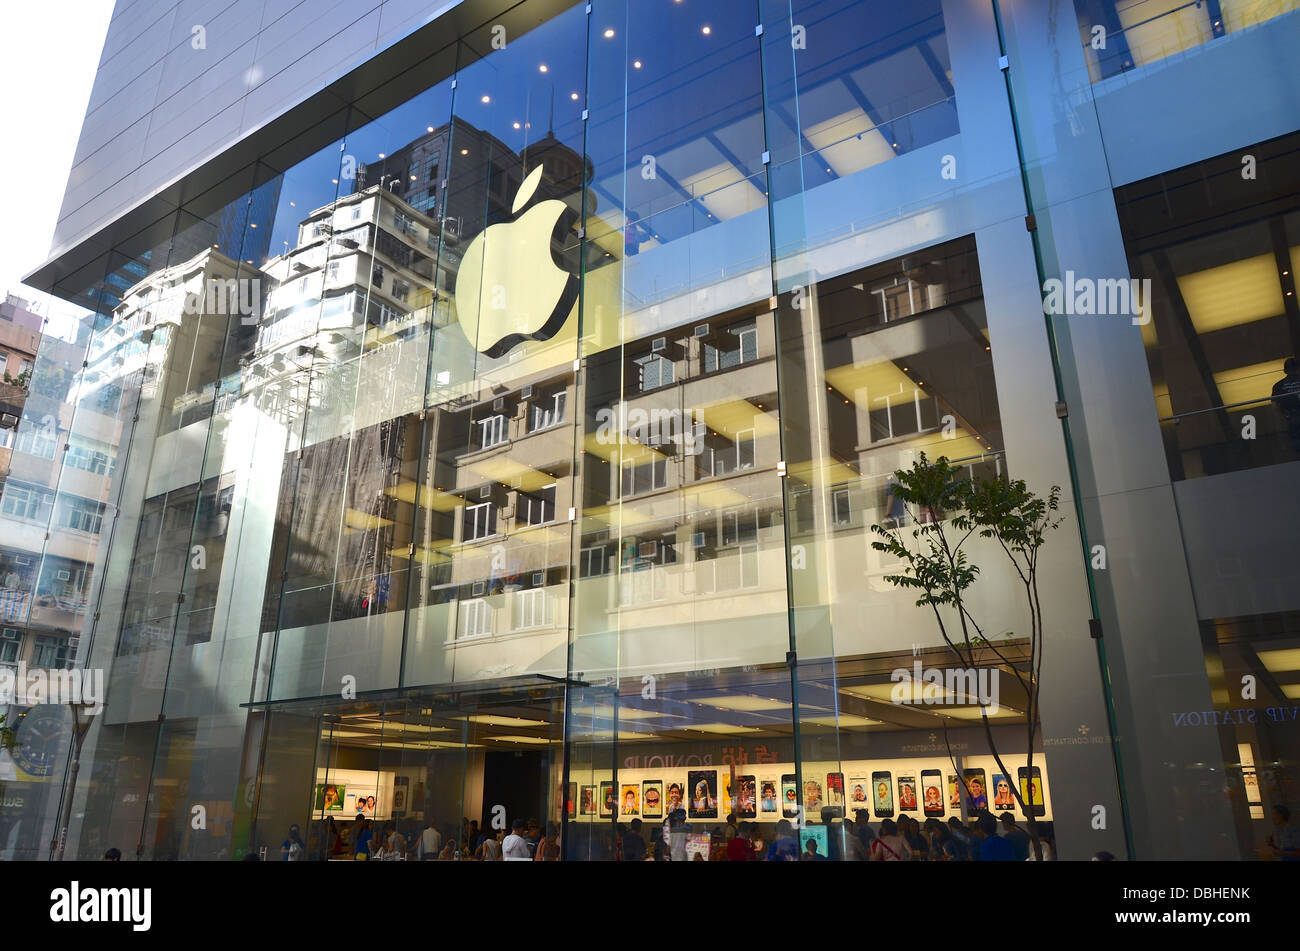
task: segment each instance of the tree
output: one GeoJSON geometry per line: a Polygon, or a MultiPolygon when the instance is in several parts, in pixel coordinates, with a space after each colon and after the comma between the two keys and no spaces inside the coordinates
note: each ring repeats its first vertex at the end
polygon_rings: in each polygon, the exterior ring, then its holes
{"type": "MultiPolygon", "coordinates": [[[[1026,482],[967,477],[944,456],[931,462],[923,452],[910,469],[897,470],[891,492],[904,503],[908,518],[892,529],[875,523],[871,530],[882,538],[871,546],[901,561],[902,573],[884,576],[886,581],[900,589],[921,593],[915,605],[930,608],[945,644],[963,668],[975,669],[980,651],[988,650],[1016,677],[1028,700],[1026,715],[1026,768],[1032,784],[1035,734],[1037,730],[1043,649],[1043,615],[1038,583],[1039,554],[1049,531],[1058,528],[1060,487],[1054,485],[1045,499],[1028,490],[1026,482]],[[972,562],[965,548],[973,537],[995,540],[1014,570],[1022,588],[1027,618],[1029,657],[1026,671],[1007,660],[969,609],[968,593],[980,577],[981,566],[972,562]]],[[[1036,858],[1041,860],[1042,852],[1032,802],[1027,803],[1017,783],[1011,782],[1011,792],[1026,818],[1036,858]]],[[[995,740],[986,707],[980,706],[981,719],[990,751],[1003,775],[1011,779],[995,740]]],[[[1014,632],[1005,632],[1003,638],[1014,639],[1014,632]]]]}
{"type": "Polygon", "coordinates": [[[7,719],[7,714],[0,714],[0,747],[11,753],[16,743],[16,731],[4,725],[7,719]]]}

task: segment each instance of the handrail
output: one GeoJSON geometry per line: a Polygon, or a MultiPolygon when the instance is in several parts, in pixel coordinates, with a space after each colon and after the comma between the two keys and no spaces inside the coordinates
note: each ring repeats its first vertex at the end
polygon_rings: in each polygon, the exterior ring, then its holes
{"type": "Polygon", "coordinates": [[[1268,396],[1240,402],[1220,405],[1159,418],[1159,423],[1172,422],[1177,423],[1186,417],[1235,409],[1243,407],[1274,403],[1279,401],[1281,397],[1268,396]]]}

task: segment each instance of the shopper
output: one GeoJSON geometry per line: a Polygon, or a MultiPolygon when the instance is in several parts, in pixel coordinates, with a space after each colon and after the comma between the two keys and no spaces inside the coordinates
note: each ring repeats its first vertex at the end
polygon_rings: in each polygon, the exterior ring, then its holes
{"type": "Polygon", "coordinates": [[[282,861],[301,861],[306,854],[306,845],[301,837],[300,828],[297,824],[292,824],[289,828],[289,837],[281,844],[282,861]]]}
{"type": "MultiPolygon", "coordinates": [[[[1039,843],[1042,853],[1042,861],[1055,861],[1054,844],[1054,837],[1050,825],[1040,825],[1038,829],[1039,835],[1039,843]]],[[[1026,861],[1038,861],[1038,860],[1031,844],[1026,861]]]]}
{"type": "Polygon", "coordinates": [[[367,860],[371,854],[371,844],[373,836],[370,826],[370,820],[363,818],[359,818],[354,821],[353,827],[354,831],[352,848],[354,860],[367,860]]]}
{"type": "Polygon", "coordinates": [[[121,862],[121,851],[114,847],[109,849],[104,853],[103,861],[108,862],[121,862]]]}
{"type": "Polygon", "coordinates": [[[998,822],[990,812],[982,812],[977,821],[977,837],[978,861],[1016,861],[1015,848],[1009,840],[998,835],[998,822]]]}
{"type": "Polygon", "coordinates": [[[669,816],[669,851],[670,861],[677,862],[687,862],[686,841],[689,827],[686,821],[686,812],[682,809],[676,809],[669,816]]]}
{"type": "Polygon", "coordinates": [[[623,837],[622,852],[623,861],[639,862],[645,860],[647,852],[645,843],[642,833],[642,823],[639,818],[632,821],[627,832],[623,837]]]}
{"type": "Polygon", "coordinates": [[[799,848],[790,823],[787,819],[781,819],[776,826],[774,839],[767,851],[765,861],[799,861],[799,848]]]}
{"type": "Polygon", "coordinates": [[[1013,846],[1017,861],[1026,861],[1031,851],[1031,842],[1029,834],[1016,825],[1013,814],[1006,810],[999,817],[1001,826],[1000,835],[1008,840],[1013,846]]]}
{"type": "Polygon", "coordinates": [[[735,836],[728,842],[726,852],[728,861],[750,861],[754,859],[753,851],[751,843],[752,825],[748,822],[743,822],[738,825],[735,836]]]}
{"type": "Polygon", "coordinates": [[[442,834],[437,830],[435,819],[430,816],[425,829],[421,832],[419,847],[419,857],[425,861],[432,861],[437,859],[442,847],[442,834]]]}
{"type": "Polygon", "coordinates": [[[558,828],[554,822],[547,822],[545,835],[541,837],[535,846],[533,857],[535,861],[560,861],[559,837],[558,828]]]}
{"type": "Polygon", "coordinates": [[[858,836],[863,852],[869,859],[872,845],[875,839],[875,831],[871,828],[869,811],[860,808],[855,814],[858,836]]]}
{"type": "Polygon", "coordinates": [[[1300,454],[1300,362],[1293,356],[1286,359],[1283,365],[1284,377],[1275,383],[1271,392],[1271,396],[1284,420],[1294,450],[1300,454]]]}
{"type": "Polygon", "coordinates": [[[897,826],[893,820],[887,818],[882,821],[879,834],[873,842],[869,861],[902,861],[911,859],[912,853],[905,839],[899,834],[897,826]]]}
{"type": "Polygon", "coordinates": [[[899,824],[899,830],[912,852],[914,860],[927,860],[929,856],[929,843],[923,835],[918,821],[911,817],[901,817],[899,824]]]}
{"type": "Polygon", "coordinates": [[[512,825],[512,833],[506,837],[502,844],[503,861],[530,861],[532,857],[525,835],[527,828],[527,823],[522,819],[515,819],[512,825]]]}
{"type": "Polygon", "coordinates": [[[1272,858],[1283,861],[1300,861],[1300,830],[1290,824],[1290,809],[1285,805],[1279,804],[1272,807],[1272,816],[1275,828],[1268,838],[1266,844],[1271,853],[1272,858]]]}
{"type": "Polygon", "coordinates": [[[957,817],[951,817],[948,822],[948,828],[953,844],[953,852],[954,860],[963,861],[972,859],[972,837],[957,817]]]}

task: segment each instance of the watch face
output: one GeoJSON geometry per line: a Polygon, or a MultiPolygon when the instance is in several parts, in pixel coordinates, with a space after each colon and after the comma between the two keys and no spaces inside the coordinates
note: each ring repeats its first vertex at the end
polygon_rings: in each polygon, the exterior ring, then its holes
{"type": "Polygon", "coordinates": [[[46,777],[53,771],[59,748],[59,741],[66,729],[65,721],[70,712],[64,706],[55,704],[42,704],[33,707],[18,720],[15,745],[12,754],[15,765],[24,772],[35,777],[46,777]]]}

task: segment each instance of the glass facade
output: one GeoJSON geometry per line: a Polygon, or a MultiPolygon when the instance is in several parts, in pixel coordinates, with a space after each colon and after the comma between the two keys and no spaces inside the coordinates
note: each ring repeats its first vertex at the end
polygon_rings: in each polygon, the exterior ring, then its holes
{"type": "Polygon", "coordinates": [[[77,340],[42,343],[3,492],[5,620],[35,638],[30,666],[105,671],[105,705],[80,740],[68,709],[50,702],[14,706],[19,742],[5,786],[3,856],[95,858],[111,846],[140,859],[277,858],[288,827],[299,824],[309,858],[351,857],[363,816],[389,851],[482,854],[477,835],[533,819],[565,860],[716,857],[730,817],[754,824],[752,840],[855,859],[860,828],[907,818],[969,824],[985,811],[1034,824],[1060,858],[1250,858],[1267,851],[1271,807],[1297,802],[1298,573],[1294,558],[1297,410],[1273,384],[1297,379],[1300,180],[1288,47],[1300,34],[1293,3],[1075,2],[1073,19],[1028,2],[791,0],[524,2],[411,64],[399,82],[364,87],[325,120],[292,127],[252,164],[196,184],[178,209],[50,287],[87,308],[77,340]],[[980,572],[967,604],[983,635],[954,649],[935,611],[894,580],[904,565],[877,545],[881,529],[919,538],[951,513],[905,506],[897,472],[942,456],[962,478],[1063,494],[1030,601],[994,538],[974,538],[966,550],[980,572]],[[1187,84],[1231,77],[1206,95],[1231,113],[1231,89],[1254,83],[1253,106],[1209,123],[1187,84]]]}

